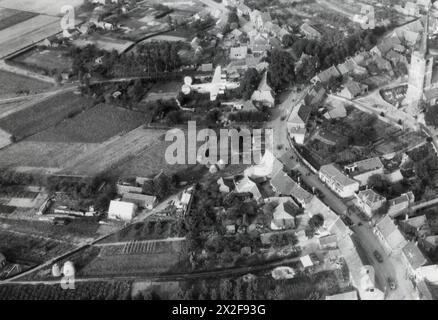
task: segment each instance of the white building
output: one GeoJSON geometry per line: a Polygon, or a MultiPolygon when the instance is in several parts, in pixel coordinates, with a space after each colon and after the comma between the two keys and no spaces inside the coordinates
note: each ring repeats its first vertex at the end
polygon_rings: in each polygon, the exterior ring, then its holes
{"type": "Polygon", "coordinates": [[[262,106],[266,106],[271,108],[274,107],[275,103],[274,92],[267,82],[267,72],[264,72],[264,73],[258,87],[254,92],[252,95],[251,100],[254,103],[262,106]]]}
{"type": "Polygon", "coordinates": [[[134,203],[114,200],[109,203],[110,204],[108,212],[108,218],[111,219],[126,221],[131,221],[135,216],[136,215],[137,207],[134,203]]]}
{"type": "Polygon", "coordinates": [[[287,121],[287,125],[289,136],[294,139],[297,144],[304,144],[306,133],[306,127],[308,119],[309,119],[311,110],[309,106],[305,105],[303,101],[301,101],[293,107],[293,109],[287,121]]]}
{"type": "Polygon", "coordinates": [[[359,188],[359,182],[352,179],[347,176],[332,164],[328,164],[321,167],[319,171],[319,176],[320,180],[326,184],[335,192],[341,197],[344,198],[352,197],[359,188]]]}

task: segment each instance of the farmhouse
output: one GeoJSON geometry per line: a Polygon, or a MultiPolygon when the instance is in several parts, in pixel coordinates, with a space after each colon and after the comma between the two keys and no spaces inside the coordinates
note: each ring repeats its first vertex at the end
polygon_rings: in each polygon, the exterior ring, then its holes
{"type": "Polygon", "coordinates": [[[134,203],[115,200],[114,200],[110,202],[110,204],[108,212],[108,218],[111,219],[120,220],[129,222],[130,221],[135,217],[137,209],[137,207],[134,203]]]}
{"type": "Polygon", "coordinates": [[[246,176],[244,178],[236,182],[235,180],[235,188],[237,192],[242,193],[248,193],[252,194],[253,198],[256,200],[258,200],[262,198],[262,196],[258,187],[257,184],[250,179],[246,176]]]}
{"type": "Polygon", "coordinates": [[[155,196],[146,195],[137,193],[125,193],[122,200],[126,202],[130,202],[136,204],[136,206],[140,208],[151,209],[155,206],[157,199],[155,196]]]}
{"type": "Polygon", "coordinates": [[[399,251],[406,245],[407,241],[401,233],[389,215],[387,215],[379,221],[374,228],[374,232],[384,248],[385,252],[389,255],[393,253],[399,251]]]}
{"type": "Polygon", "coordinates": [[[371,189],[366,189],[368,190],[361,191],[357,194],[358,204],[362,211],[366,213],[369,217],[372,217],[376,211],[378,211],[385,204],[386,200],[386,198],[380,195],[371,189]]]}
{"type": "Polygon", "coordinates": [[[354,179],[360,182],[360,186],[364,186],[367,185],[368,180],[370,176],[377,174],[381,175],[384,174],[384,167],[382,161],[377,157],[373,157],[375,158],[371,158],[353,163],[345,167],[345,171],[349,173],[354,179]]]}
{"type": "Polygon", "coordinates": [[[318,74],[309,81],[313,84],[320,82],[323,84],[327,83],[333,79],[341,76],[341,74],[335,66],[331,66],[318,74]]]}
{"type": "Polygon", "coordinates": [[[329,164],[321,167],[319,171],[319,176],[320,180],[327,184],[331,189],[337,193],[340,197],[345,198],[353,196],[355,192],[359,189],[359,183],[356,181],[351,179],[343,173],[337,168],[336,168],[334,164],[329,164]]]}

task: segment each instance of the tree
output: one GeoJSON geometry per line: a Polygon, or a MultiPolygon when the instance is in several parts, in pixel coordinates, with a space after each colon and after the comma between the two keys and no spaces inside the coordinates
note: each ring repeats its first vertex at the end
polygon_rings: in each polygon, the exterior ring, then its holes
{"type": "Polygon", "coordinates": [[[258,72],[255,68],[249,68],[245,73],[240,83],[239,92],[244,100],[249,100],[251,97],[253,93],[257,88],[260,82],[261,78],[260,74],[258,72]]]}
{"type": "Polygon", "coordinates": [[[438,105],[434,105],[426,108],[425,117],[426,124],[432,126],[436,128],[438,125],[438,105]]]}
{"type": "Polygon", "coordinates": [[[295,62],[293,56],[288,52],[276,49],[271,52],[270,60],[270,64],[268,68],[268,81],[272,88],[277,91],[284,89],[294,82],[295,78],[295,71],[294,73],[295,66],[295,62]]]}

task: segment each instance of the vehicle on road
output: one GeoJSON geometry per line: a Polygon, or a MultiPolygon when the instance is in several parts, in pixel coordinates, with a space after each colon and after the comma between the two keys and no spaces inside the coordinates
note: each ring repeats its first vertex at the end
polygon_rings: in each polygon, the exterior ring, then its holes
{"type": "Polygon", "coordinates": [[[374,254],[374,256],[378,262],[382,263],[383,262],[383,258],[381,254],[376,250],[375,250],[373,254],[374,254]]]}
{"type": "Polygon", "coordinates": [[[390,289],[393,290],[397,289],[396,288],[396,284],[395,280],[390,277],[388,277],[387,281],[390,289]]]}
{"type": "Polygon", "coordinates": [[[353,226],[354,224],[350,217],[343,215],[342,214],[341,218],[345,224],[347,224],[349,226],[353,226]]]}

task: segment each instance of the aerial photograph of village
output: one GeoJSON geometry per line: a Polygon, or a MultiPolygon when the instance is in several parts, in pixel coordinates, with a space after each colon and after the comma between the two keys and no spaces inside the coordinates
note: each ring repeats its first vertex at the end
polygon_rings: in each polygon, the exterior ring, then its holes
{"type": "MultiPolygon", "coordinates": [[[[261,314],[260,300],[438,300],[438,0],[0,0],[0,300],[196,300],[255,301],[253,307],[238,312],[261,314]]],[[[185,309],[181,305],[175,313],[203,316],[206,309],[185,309]]]]}

